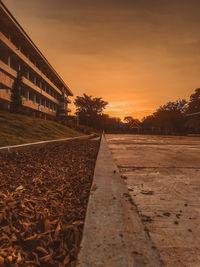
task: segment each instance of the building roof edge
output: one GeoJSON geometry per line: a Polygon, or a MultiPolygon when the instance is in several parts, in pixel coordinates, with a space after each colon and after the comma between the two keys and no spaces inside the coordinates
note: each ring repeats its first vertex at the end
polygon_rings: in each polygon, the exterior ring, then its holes
{"type": "Polygon", "coordinates": [[[73,94],[71,90],[66,84],[60,76],[49,62],[47,59],[35,44],[32,40],[19,23],[8,9],[2,1],[3,0],[0,0],[0,5],[1,7],[7,14],[12,20],[25,37],[31,44],[35,49],[37,52],[43,59],[54,73],[56,75],[63,85],[68,91],[71,97],[73,94]]]}

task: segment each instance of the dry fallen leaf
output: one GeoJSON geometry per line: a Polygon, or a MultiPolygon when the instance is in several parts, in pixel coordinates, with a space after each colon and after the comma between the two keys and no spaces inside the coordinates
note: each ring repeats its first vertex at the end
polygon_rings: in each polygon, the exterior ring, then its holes
{"type": "Polygon", "coordinates": [[[18,252],[17,259],[17,263],[19,263],[23,260],[22,259],[20,252],[18,252]]]}
{"type": "Polygon", "coordinates": [[[51,256],[52,255],[47,255],[45,256],[40,258],[40,261],[45,261],[46,263],[46,261],[50,260],[51,256]]]}
{"type": "Polygon", "coordinates": [[[35,234],[31,236],[29,236],[29,237],[24,240],[26,241],[36,239],[36,237],[39,235],[35,234]]]}
{"type": "Polygon", "coordinates": [[[13,257],[12,256],[8,256],[7,258],[11,264],[13,257]]]}
{"type": "Polygon", "coordinates": [[[59,222],[56,228],[54,236],[55,240],[59,239],[58,238],[59,233],[61,229],[61,227],[60,222],[59,222]]]}
{"type": "Polygon", "coordinates": [[[75,266],[82,234],[84,222],[90,190],[98,148],[98,141],[84,140],[74,140],[66,142],[47,144],[43,146],[24,148],[18,152],[13,151],[9,153],[6,152],[0,153],[0,205],[1,209],[0,216],[0,267],[4,265],[4,258],[12,261],[12,265],[18,267],[18,265],[23,266],[66,266],[71,267],[75,266]],[[23,184],[23,188],[19,187],[23,184]]]}
{"type": "Polygon", "coordinates": [[[31,253],[34,255],[35,259],[35,263],[39,265],[40,265],[38,258],[38,255],[34,252],[31,253]]]}
{"type": "Polygon", "coordinates": [[[1,255],[0,258],[0,267],[4,267],[5,266],[4,261],[4,259],[1,255]]]}
{"type": "Polygon", "coordinates": [[[48,218],[47,217],[44,224],[45,230],[46,231],[50,230],[51,226],[50,222],[48,218]]]}
{"type": "Polygon", "coordinates": [[[3,215],[4,214],[0,213],[0,225],[3,220],[3,215]]]}
{"type": "Polygon", "coordinates": [[[70,259],[70,257],[71,256],[67,255],[64,260],[63,265],[64,263],[64,266],[69,263],[70,259]]]}
{"type": "Polygon", "coordinates": [[[73,225],[83,225],[84,223],[84,221],[75,221],[74,220],[73,225]]]}
{"type": "Polygon", "coordinates": [[[38,246],[37,248],[36,246],[36,250],[37,250],[45,254],[48,254],[48,251],[42,247],[38,246]]]}

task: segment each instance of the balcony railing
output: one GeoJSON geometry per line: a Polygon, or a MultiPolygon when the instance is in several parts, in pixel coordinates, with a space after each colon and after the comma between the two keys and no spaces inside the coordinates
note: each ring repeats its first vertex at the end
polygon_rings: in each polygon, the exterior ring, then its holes
{"type": "MultiPolygon", "coordinates": [[[[59,101],[50,95],[48,94],[39,87],[33,83],[25,77],[22,77],[22,81],[25,85],[29,87],[38,93],[44,96],[48,99],[57,104],[59,104],[59,101]]],[[[4,85],[10,87],[8,88],[12,88],[13,84],[13,79],[8,76],[4,73],[0,71],[0,80],[4,85]]],[[[4,70],[8,73],[14,77],[17,77],[17,72],[7,65],[0,60],[0,68],[4,70]]]]}
{"type": "Polygon", "coordinates": [[[33,70],[41,77],[53,88],[60,94],[61,94],[61,90],[56,87],[45,74],[44,74],[22,53],[2,32],[0,32],[0,40],[6,44],[17,56],[33,70]]]}

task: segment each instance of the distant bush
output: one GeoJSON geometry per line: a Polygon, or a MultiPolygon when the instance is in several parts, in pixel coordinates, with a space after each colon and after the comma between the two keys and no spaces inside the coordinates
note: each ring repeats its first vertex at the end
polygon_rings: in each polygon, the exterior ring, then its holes
{"type": "Polygon", "coordinates": [[[84,134],[90,134],[99,132],[97,130],[87,126],[83,125],[78,125],[72,122],[68,122],[67,125],[68,127],[73,129],[84,134]]]}
{"type": "Polygon", "coordinates": [[[95,133],[98,131],[94,129],[93,128],[82,125],[78,125],[80,126],[77,126],[74,128],[73,129],[79,132],[81,132],[85,134],[90,134],[95,133]]]}

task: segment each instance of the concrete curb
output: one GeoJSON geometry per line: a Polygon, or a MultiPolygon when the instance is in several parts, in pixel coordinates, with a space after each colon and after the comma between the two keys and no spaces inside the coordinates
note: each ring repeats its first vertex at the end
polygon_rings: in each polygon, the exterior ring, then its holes
{"type": "Polygon", "coordinates": [[[75,137],[60,139],[50,140],[43,141],[40,141],[32,143],[29,143],[17,145],[10,146],[0,147],[0,151],[3,150],[1,151],[5,150],[9,150],[8,151],[12,149],[25,147],[28,146],[38,145],[50,143],[60,142],[69,140],[78,139],[87,139],[92,137],[92,135],[83,135],[75,137]]]}
{"type": "Polygon", "coordinates": [[[120,176],[106,141],[104,137],[102,137],[99,153],[97,159],[92,187],[89,200],[80,252],[78,258],[77,267],[98,267],[102,266],[109,267],[130,267],[149,266],[153,267],[162,266],[158,251],[153,244],[148,234],[145,230],[134,204],[128,193],[127,186],[120,176]]]}

